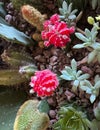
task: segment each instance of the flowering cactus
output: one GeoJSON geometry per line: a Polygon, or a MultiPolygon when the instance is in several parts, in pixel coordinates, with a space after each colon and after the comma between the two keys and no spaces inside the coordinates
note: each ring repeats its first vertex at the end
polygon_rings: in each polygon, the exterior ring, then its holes
{"type": "Polygon", "coordinates": [[[63,21],[60,21],[59,15],[57,14],[53,14],[55,15],[51,16],[50,20],[46,20],[44,23],[44,31],[43,29],[41,36],[42,34],[42,39],[45,40],[44,45],[47,46],[53,45],[57,47],[62,47],[66,46],[67,43],[70,42],[70,34],[74,33],[75,29],[76,28],[72,27],[68,28],[67,24],[63,21]]]}
{"type": "Polygon", "coordinates": [[[49,95],[53,94],[53,92],[57,87],[59,83],[57,78],[55,74],[49,70],[47,68],[46,70],[38,71],[35,73],[35,76],[32,76],[31,79],[30,86],[33,88],[31,89],[39,95],[37,96],[51,96],[49,95]]]}

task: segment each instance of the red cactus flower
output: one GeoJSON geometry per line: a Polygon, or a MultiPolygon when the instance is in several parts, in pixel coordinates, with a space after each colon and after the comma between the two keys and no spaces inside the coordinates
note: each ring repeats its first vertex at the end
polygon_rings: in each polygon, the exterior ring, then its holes
{"type": "Polygon", "coordinates": [[[30,86],[34,89],[32,90],[38,94],[38,96],[48,96],[52,95],[54,91],[57,87],[59,83],[57,78],[56,74],[55,74],[49,70],[47,68],[46,70],[38,71],[35,73],[35,76],[32,76],[31,79],[30,86]]]}
{"type": "Polygon", "coordinates": [[[51,20],[46,20],[44,23],[44,29],[41,34],[42,35],[42,39],[45,40],[44,43],[45,46],[48,46],[53,45],[57,47],[62,47],[66,46],[67,43],[70,42],[70,34],[74,33],[75,29],[76,28],[72,27],[68,28],[67,24],[59,19],[59,15],[56,14],[54,15],[49,19],[51,20]]]}

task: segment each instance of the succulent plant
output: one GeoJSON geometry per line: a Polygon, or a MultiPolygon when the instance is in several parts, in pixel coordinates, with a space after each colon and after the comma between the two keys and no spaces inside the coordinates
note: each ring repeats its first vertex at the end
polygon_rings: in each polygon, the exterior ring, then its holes
{"type": "Polygon", "coordinates": [[[24,53],[22,52],[16,51],[13,47],[12,49],[4,50],[4,51],[1,56],[3,61],[10,65],[12,69],[13,68],[19,68],[21,66],[32,64],[33,64],[33,60],[29,53],[28,53],[24,51],[24,53]]]}
{"type": "MultiPolygon", "coordinates": [[[[98,7],[99,9],[100,5],[100,1],[98,0],[65,0],[68,4],[72,3],[73,5],[73,9],[77,8],[79,10],[77,11],[85,10],[85,9],[88,5],[89,2],[90,6],[92,6],[92,9],[96,9],[98,7]]],[[[63,0],[57,0],[58,6],[62,6],[61,5],[63,2],[63,0]]]]}
{"type": "Polygon", "coordinates": [[[15,85],[20,84],[29,80],[30,76],[34,74],[34,73],[37,69],[35,65],[33,64],[33,60],[31,56],[27,53],[26,52],[22,53],[23,52],[17,52],[12,49],[10,49],[6,51],[6,49],[4,52],[1,57],[2,57],[2,60],[6,62],[10,67],[9,68],[11,69],[0,70],[0,85],[7,85],[7,86],[11,85],[15,85]]]}
{"type": "Polygon", "coordinates": [[[100,121],[99,121],[95,119],[93,120],[92,121],[90,130],[100,130],[100,121]]]}
{"type": "Polygon", "coordinates": [[[67,66],[65,66],[65,68],[61,71],[62,75],[60,77],[65,80],[72,81],[74,82],[72,82],[73,88],[72,88],[75,92],[77,88],[79,86],[80,86],[81,81],[82,81],[89,78],[90,75],[86,73],[87,74],[82,74],[82,71],[80,70],[77,71],[77,63],[73,58],[71,62],[71,67],[67,66]]]}
{"type": "Polygon", "coordinates": [[[97,120],[100,121],[100,101],[97,106],[94,110],[94,114],[97,120]]]}
{"type": "Polygon", "coordinates": [[[75,108],[68,106],[70,107],[61,107],[59,114],[59,119],[58,120],[54,125],[54,130],[89,130],[91,122],[90,124],[90,122],[87,118],[85,114],[85,113],[82,112],[75,109],[75,108]]]}
{"type": "Polygon", "coordinates": [[[18,85],[22,83],[27,81],[28,80],[25,75],[21,75],[18,71],[19,70],[10,69],[12,70],[0,70],[0,85],[4,85],[9,86],[18,85]]]}
{"type": "Polygon", "coordinates": [[[9,25],[1,16],[0,19],[0,37],[6,40],[11,42],[12,44],[12,42],[15,43],[21,44],[26,46],[27,45],[31,45],[29,44],[34,43],[31,38],[22,32],[9,25]],[[9,34],[8,32],[9,29],[9,34]]]}
{"type": "Polygon", "coordinates": [[[33,7],[29,5],[25,5],[21,7],[21,10],[23,18],[28,22],[34,26],[40,31],[42,31],[43,27],[43,23],[47,17],[46,15],[42,15],[38,10],[33,7]]]}
{"type": "Polygon", "coordinates": [[[93,9],[97,9],[95,8],[98,7],[100,8],[100,0],[89,0],[91,3],[93,9]]]}
{"type": "Polygon", "coordinates": [[[81,89],[85,91],[86,91],[87,94],[90,94],[90,102],[93,103],[99,95],[100,87],[100,76],[98,75],[96,75],[94,79],[94,85],[92,85],[90,81],[86,80],[82,81],[81,84],[81,89]]]}
{"type": "Polygon", "coordinates": [[[47,114],[45,113],[39,112],[38,108],[39,102],[36,100],[29,100],[27,101],[22,105],[18,111],[15,121],[14,126],[14,130],[28,130],[26,129],[31,130],[46,130],[49,124],[49,118],[47,114]]]}
{"type": "Polygon", "coordinates": [[[63,1],[62,6],[62,8],[59,8],[60,16],[61,19],[65,21],[66,21],[69,25],[71,21],[72,22],[76,17],[75,13],[77,12],[77,9],[72,10],[72,3],[71,3],[68,5],[66,1],[63,1]]]}
{"type": "MultiPolygon", "coordinates": [[[[84,10],[86,8],[88,1],[89,0],[66,0],[64,1],[68,3],[68,4],[72,3],[73,5],[73,9],[78,9],[78,11],[84,10]]],[[[63,2],[63,0],[57,0],[59,6],[61,6],[61,5],[63,2]]]]}
{"type": "Polygon", "coordinates": [[[83,41],[83,43],[82,44],[78,44],[73,47],[75,49],[86,48],[90,51],[91,51],[88,55],[88,61],[86,62],[91,63],[92,61],[96,61],[100,62],[100,43],[98,42],[96,42],[96,40],[97,36],[96,38],[98,31],[98,23],[96,23],[92,26],[94,27],[92,28],[90,32],[90,30],[86,28],[85,31],[85,37],[83,34],[79,33],[75,33],[76,37],[83,41]]]}

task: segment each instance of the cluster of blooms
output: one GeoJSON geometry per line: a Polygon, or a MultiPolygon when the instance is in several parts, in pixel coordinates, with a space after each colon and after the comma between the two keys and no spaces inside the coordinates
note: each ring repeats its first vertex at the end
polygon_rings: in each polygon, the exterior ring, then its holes
{"type": "Polygon", "coordinates": [[[50,20],[47,20],[45,21],[43,27],[44,25],[44,29],[41,34],[42,36],[43,41],[44,39],[44,45],[48,47],[48,46],[53,45],[57,47],[65,47],[68,42],[70,42],[70,34],[74,33],[75,29],[74,27],[67,28],[69,27],[67,26],[66,22],[62,21],[60,21],[60,18],[58,14],[53,14],[55,15],[51,16],[50,20]]]}
{"type": "Polygon", "coordinates": [[[47,68],[46,70],[38,71],[36,72],[34,76],[31,77],[31,79],[30,86],[31,86],[33,91],[37,93],[38,96],[48,96],[52,95],[54,91],[57,87],[59,84],[56,74],[55,74],[49,70],[47,68]]]}

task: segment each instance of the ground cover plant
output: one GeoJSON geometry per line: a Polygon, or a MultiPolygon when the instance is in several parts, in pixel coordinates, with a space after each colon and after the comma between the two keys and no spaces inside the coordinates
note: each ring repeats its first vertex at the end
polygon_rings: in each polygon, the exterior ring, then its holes
{"type": "Polygon", "coordinates": [[[100,33],[100,4],[99,0],[47,0],[21,0],[23,1],[15,0],[0,0],[0,98],[1,102],[0,107],[1,114],[0,121],[0,127],[3,130],[7,130],[7,123],[10,130],[78,130],[100,130],[100,51],[100,33]],[[15,111],[11,113],[13,118],[11,120],[8,108],[15,111]],[[23,93],[20,97],[18,93],[23,93]],[[18,96],[18,102],[15,101],[18,96]],[[14,108],[14,102],[16,103],[14,108]],[[7,119],[1,117],[7,117],[7,119]],[[10,105],[7,104],[10,102],[10,105]],[[10,94],[10,98],[8,98],[10,94]]]}

